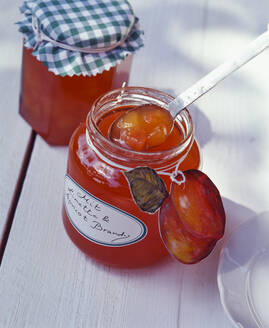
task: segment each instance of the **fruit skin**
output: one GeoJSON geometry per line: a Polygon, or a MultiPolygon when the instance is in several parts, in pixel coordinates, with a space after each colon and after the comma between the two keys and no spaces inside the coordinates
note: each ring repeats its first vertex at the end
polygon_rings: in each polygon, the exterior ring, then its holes
{"type": "Polygon", "coordinates": [[[153,104],[144,104],[128,111],[113,123],[110,129],[109,135],[111,140],[125,148],[137,151],[144,151],[164,143],[173,127],[173,119],[168,110],[153,104]]]}
{"type": "MultiPolygon", "coordinates": [[[[163,241],[170,253],[178,259],[181,263],[189,264],[198,262],[210,254],[218,240],[223,236],[225,227],[225,214],[221,198],[218,190],[211,180],[205,174],[198,170],[183,171],[186,181],[180,185],[174,182],[172,183],[171,192],[169,196],[161,206],[159,214],[159,225],[160,231],[163,241]]],[[[178,181],[182,181],[182,175],[177,176],[178,181]]]]}

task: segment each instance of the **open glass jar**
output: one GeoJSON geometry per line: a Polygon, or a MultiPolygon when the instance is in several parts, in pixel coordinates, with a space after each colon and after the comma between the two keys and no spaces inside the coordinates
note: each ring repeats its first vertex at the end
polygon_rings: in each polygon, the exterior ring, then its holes
{"type": "Polygon", "coordinates": [[[174,97],[157,90],[139,87],[126,87],[109,92],[95,101],[87,117],[86,123],[80,125],[75,131],[70,141],[67,170],[64,193],[63,220],[67,233],[75,244],[88,255],[105,264],[122,267],[138,267],[150,265],[157,262],[166,257],[168,253],[160,237],[158,225],[158,213],[151,214],[141,211],[133,200],[124,172],[137,167],[150,167],[157,171],[169,190],[171,180],[167,172],[172,174],[179,161],[182,161],[179,168],[182,170],[200,167],[200,154],[198,145],[194,137],[194,129],[192,120],[188,110],[183,110],[178,117],[173,131],[161,148],[150,152],[139,152],[123,148],[109,140],[108,131],[111,124],[124,111],[140,105],[151,103],[165,108],[174,97]]]}
{"type": "Polygon", "coordinates": [[[133,53],[143,45],[138,22],[129,3],[125,0],[116,1],[94,0],[63,0],[59,1],[27,0],[21,9],[26,18],[19,23],[19,30],[23,33],[24,41],[21,80],[20,107],[20,113],[38,134],[50,144],[57,145],[67,145],[74,130],[80,122],[85,121],[89,107],[97,97],[128,82],[133,53]]]}

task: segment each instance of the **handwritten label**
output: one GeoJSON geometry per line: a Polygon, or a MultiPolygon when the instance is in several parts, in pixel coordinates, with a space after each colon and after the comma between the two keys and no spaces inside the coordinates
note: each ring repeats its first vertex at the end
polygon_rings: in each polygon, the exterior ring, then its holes
{"type": "Polygon", "coordinates": [[[78,184],[67,174],[65,178],[64,199],[65,209],[68,217],[73,226],[81,235],[93,242],[106,246],[126,246],[137,242],[143,239],[146,235],[147,229],[144,223],[137,218],[105,202],[89,193],[78,184]]]}

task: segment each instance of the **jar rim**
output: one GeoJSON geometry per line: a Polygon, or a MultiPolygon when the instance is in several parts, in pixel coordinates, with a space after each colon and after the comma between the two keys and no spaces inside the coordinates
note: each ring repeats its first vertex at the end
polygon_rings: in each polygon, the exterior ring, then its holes
{"type": "Polygon", "coordinates": [[[167,93],[156,89],[143,87],[132,86],[130,87],[124,87],[112,90],[96,99],[92,105],[86,119],[86,127],[89,133],[89,129],[98,140],[98,144],[106,145],[109,149],[113,149],[118,154],[124,152],[124,155],[129,158],[143,158],[143,160],[148,160],[160,158],[166,158],[172,155],[175,156],[182,152],[189,144],[193,142],[194,127],[192,119],[188,109],[183,109],[176,119],[180,118],[188,122],[188,131],[182,140],[175,146],[168,149],[147,152],[134,150],[125,148],[115,143],[104,136],[98,128],[98,123],[94,118],[95,112],[102,101],[105,102],[101,105],[103,106],[113,99],[116,99],[120,97],[129,100],[128,96],[136,96],[135,100],[147,101],[150,102],[154,101],[164,105],[163,107],[167,106],[168,103],[174,99],[174,97],[167,93]]]}

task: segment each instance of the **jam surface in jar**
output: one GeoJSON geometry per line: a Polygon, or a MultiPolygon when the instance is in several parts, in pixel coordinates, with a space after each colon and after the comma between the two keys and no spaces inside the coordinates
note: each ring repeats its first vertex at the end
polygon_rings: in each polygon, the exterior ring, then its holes
{"type": "Polygon", "coordinates": [[[128,56],[124,61],[111,69],[95,76],[64,76],[56,75],[48,70],[46,66],[32,55],[32,49],[23,48],[22,70],[21,77],[20,114],[42,138],[52,145],[67,145],[73,132],[80,122],[84,122],[91,105],[100,95],[107,92],[112,89],[120,87],[124,82],[128,82],[132,55],[128,56]]]}
{"type": "MultiPolygon", "coordinates": [[[[167,257],[168,253],[160,237],[158,218],[158,211],[152,214],[140,210],[134,201],[127,180],[124,175],[124,171],[140,166],[148,166],[154,168],[157,172],[162,170],[164,166],[171,166],[168,172],[172,173],[179,160],[188,152],[180,166],[182,170],[200,167],[200,154],[198,145],[194,139],[180,152],[176,152],[179,145],[184,145],[184,134],[180,125],[176,123],[170,135],[162,145],[143,153],[135,152],[131,150],[121,149],[125,155],[120,154],[120,147],[107,140],[109,128],[113,122],[125,111],[134,106],[114,106],[113,110],[104,111],[96,120],[95,128],[89,122],[89,118],[85,124],[81,124],[74,133],[69,144],[69,153],[64,197],[63,220],[66,231],[73,242],[84,252],[91,257],[105,264],[119,267],[132,268],[147,266],[158,262],[167,257]],[[104,212],[107,207],[115,212],[111,217],[104,212]],[[176,153],[166,160],[166,152],[176,153]],[[128,229],[132,229],[132,224],[134,229],[134,236],[132,236],[128,229]],[[107,146],[102,145],[103,141],[108,142],[107,146]]],[[[170,176],[160,174],[168,190],[171,184],[170,176]]],[[[94,110],[89,113],[88,117],[94,115],[94,110]]]]}

